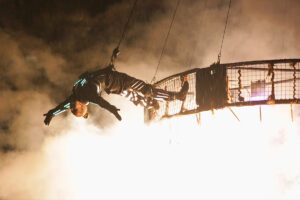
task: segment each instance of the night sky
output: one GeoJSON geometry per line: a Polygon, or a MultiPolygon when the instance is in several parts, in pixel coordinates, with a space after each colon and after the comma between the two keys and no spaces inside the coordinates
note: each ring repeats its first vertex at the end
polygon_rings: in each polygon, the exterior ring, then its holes
{"type": "MultiPolygon", "coordinates": [[[[117,46],[134,0],[0,0],[0,122],[0,199],[14,199],[15,195],[23,192],[11,193],[6,193],[1,190],[1,175],[5,176],[6,164],[17,155],[39,150],[46,138],[59,135],[61,131],[70,128],[71,113],[65,113],[53,119],[49,128],[43,125],[43,114],[66,98],[70,94],[73,84],[82,72],[104,67],[109,61],[112,50],[117,46]]],[[[300,0],[232,0],[228,24],[223,47],[221,63],[271,59],[294,58],[300,58],[300,29],[299,25],[300,17],[300,0]]],[[[181,0],[175,19],[157,75],[157,80],[196,67],[206,67],[217,61],[217,57],[220,47],[229,0],[181,0]]],[[[120,47],[121,54],[116,62],[117,70],[149,82],[153,77],[177,0],[138,0],[123,41],[120,47]]],[[[101,108],[91,107],[89,122],[96,123],[98,127],[105,129],[118,123],[114,116],[101,108]]],[[[104,98],[121,108],[121,115],[126,115],[134,105],[121,102],[107,94],[104,98]]]]}

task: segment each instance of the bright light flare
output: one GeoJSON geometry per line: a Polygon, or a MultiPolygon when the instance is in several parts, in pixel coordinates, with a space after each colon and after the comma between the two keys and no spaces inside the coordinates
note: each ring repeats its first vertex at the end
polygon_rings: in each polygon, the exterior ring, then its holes
{"type": "Polygon", "coordinates": [[[300,189],[297,179],[300,174],[300,158],[296,155],[300,153],[299,127],[291,121],[288,106],[262,106],[263,122],[259,122],[259,107],[233,108],[242,122],[238,122],[228,109],[216,111],[213,116],[210,111],[201,114],[201,126],[197,125],[195,115],[187,116],[168,120],[149,126],[139,123],[134,120],[121,123],[109,130],[101,130],[83,120],[76,121],[73,129],[47,144],[46,148],[60,158],[60,165],[68,174],[61,179],[68,177],[68,191],[73,191],[65,196],[80,199],[103,198],[134,199],[151,198],[227,198],[296,197],[300,197],[300,192],[295,192],[295,188],[300,189]]]}
{"type": "MultiPolygon", "coordinates": [[[[55,137],[49,138],[45,144],[39,159],[32,163],[30,179],[35,179],[30,182],[39,184],[31,188],[31,195],[26,197],[37,197],[43,199],[186,199],[206,199],[210,198],[229,199],[296,198],[300,198],[300,156],[300,145],[299,124],[291,122],[289,106],[262,106],[262,112],[263,122],[259,122],[259,107],[254,107],[233,108],[241,122],[236,119],[228,109],[214,111],[214,115],[210,112],[201,113],[201,126],[197,124],[196,117],[192,115],[167,120],[148,126],[143,124],[140,113],[132,113],[132,117],[126,118],[115,126],[109,129],[100,130],[96,124],[91,124],[89,120],[71,118],[72,128],[55,137]],[[37,193],[34,188],[45,188],[37,193]]],[[[20,194],[20,186],[6,196],[14,198],[14,194],[20,194]]],[[[28,179],[27,174],[19,173],[19,178],[28,179]]]]}

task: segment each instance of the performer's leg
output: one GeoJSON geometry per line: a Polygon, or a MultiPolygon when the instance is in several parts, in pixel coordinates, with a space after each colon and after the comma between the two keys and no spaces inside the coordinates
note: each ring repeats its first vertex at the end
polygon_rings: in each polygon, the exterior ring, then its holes
{"type": "Polygon", "coordinates": [[[189,88],[189,85],[187,81],[184,81],[184,83],[180,91],[178,92],[172,92],[157,88],[153,87],[153,85],[145,83],[144,81],[134,78],[130,76],[126,76],[126,77],[123,82],[124,86],[124,90],[131,90],[135,92],[139,95],[146,99],[150,98],[158,100],[163,100],[168,101],[177,99],[182,101],[185,99],[187,92],[189,88]]]}
{"type": "Polygon", "coordinates": [[[147,86],[151,89],[148,90],[151,91],[151,97],[157,100],[163,100],[167,101],[176,100],[174,99],[183,101],[186,97],[189,87],[189,85],[187,81],[185,81],[180,91],[179,92],[167,91],[162,89],[156,88],[151,85],[147,86]]]}
{"type": "Polygon", "coordinates": [[[186,95],[187,95],[189,89],[189,85],[188,81],[185,81],[183,84],[182,88],[181,88],[180,92],[176,93],[176,99],[183,101],[186,99],[186,95]]]}

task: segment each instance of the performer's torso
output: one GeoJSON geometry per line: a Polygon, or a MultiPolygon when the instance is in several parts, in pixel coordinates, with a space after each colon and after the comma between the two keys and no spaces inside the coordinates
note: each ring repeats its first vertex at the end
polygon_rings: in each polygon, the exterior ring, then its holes
{"type": "Polygon", "coordinates": [[[74,85],[73,89],[73,93],[78,100],[81,101],[90,101],[91,97],[95,95],[100,95],[103,90],[109,94],[110,93],[119,94],[124,90],[128,89],[132,84],[133,83],[137,81],[138,80],[124,73],[122,73],[115,71],[109,71],[109,72],[94,74],[92,73],[86,77],[83,78],[78,80],[74,85]]]}

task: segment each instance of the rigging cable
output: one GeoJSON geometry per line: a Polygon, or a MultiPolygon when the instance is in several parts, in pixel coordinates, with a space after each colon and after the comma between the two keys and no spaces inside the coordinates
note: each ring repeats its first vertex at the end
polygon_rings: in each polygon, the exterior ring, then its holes
{"type": "Polygon", "coordinates": [[[133,12],[136,6],[138,0],[135,0],[130,12],[128,16],[126,24],[124,26],[123,31],[117,46],[113,51],[111,58],[111,62],[109,63],[113,64],[119,53],[119,48],[121,44],[125,37],[125,34],[128,28],[131,17],[132,19],[133,12]]]}
{"type": "Polygon", "coordinates": [[[165,50],[168,38],[173,24],[176,14],[180,1],[181,0],[178,0],[174,11],[171,23],[169,27],[169,29],[166,37],[164,43],[162,51],[160,55],[160,56],[157,67],[156,68],[154,75],[151,81],[152,84],[154,82],[156,78],[156,74],[157,74],[160,63],[165,50]]]}
{"type": "Polygon", "coordinates": [[[128,28],[129,22],[132,16],[134,10],[136,6],[138,0],[135,0],[129,15],[127,19],[127,21],[124,27],[121,37],[117,46],[117,48],[119,48],[121,44],[121,43],[123,40],[125,36],[126,31],[128,28]]]}
{"type": "Polygon", "coordinates": [[[231,0],[229,0],[229,5],[228,7],[226,19],[225,26],[222,38],[220,49],[218,56],[218,60],[217,63],[220,63],[221,56],[223,44],[225,35],[228,22],[229,14],[231,6],[231,0]]]}

